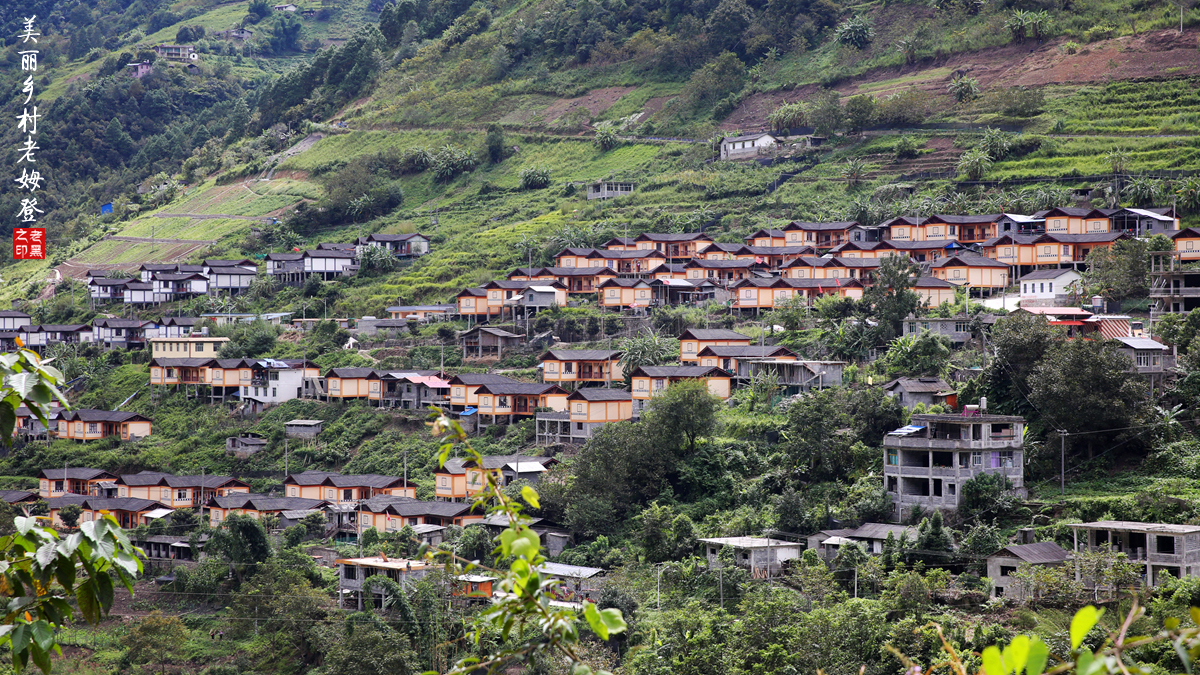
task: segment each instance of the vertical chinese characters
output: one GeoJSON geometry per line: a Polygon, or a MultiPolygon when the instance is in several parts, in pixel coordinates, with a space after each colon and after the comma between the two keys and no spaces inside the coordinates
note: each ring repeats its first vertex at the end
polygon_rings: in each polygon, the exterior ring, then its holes
{"type": "Polygon", "coordinates": [[[45,211],[38,206],[37,193],[44,179],[36,167],[36,154],[40,149],[37,143],[39,113],[34,86],[34,77],[38,67],[37,38],[42,36],[35,26],[37,15],[24,19],[22,31],[18,34],[19,43],[17,48],[22,71],[26,74],[21,91],[24,96],[21,114],[16,117],[17,127],[25,139],[18,147],[17,169],[21,173],[14,180],[22,195],[16,217],[21,226],[13,229],[13,259],[44,259],[46,254],[44,229],[32,226],[45,211]]]}

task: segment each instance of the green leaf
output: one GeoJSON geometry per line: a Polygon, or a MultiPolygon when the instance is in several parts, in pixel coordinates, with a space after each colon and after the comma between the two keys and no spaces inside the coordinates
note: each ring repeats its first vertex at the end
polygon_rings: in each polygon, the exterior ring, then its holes
{"type": "Polygon", "coordinates": [[[1049,658],[1049,647],[1039,638],[1034,638],[1030,644],[1026,667],[1026,675],[1042,675],[1044,671],[1049,658]]]}
{"type": "Polygon", "coordinates": [[[32,638],[39,648],[44,651],[49,651],[54,643],[54,633],[50,625],[45,621],[40,620],[31,624],[32,638]]]}
{"type": "Polygon", "coordinates": [[[38,645],[34,644],[30,646],[29,654],[31,659],[45,675],[50,675],[52,666],[49,651],[41,649],[38,645]]]}
{"type": "MultiPolygon", "coordinates": [[[[609,636],[609,630],[602,618],[594,603],[590,602],[585,602],[585,618],[593,631],[602,640],[608,640],[609,636]]],[[[987,675],[1005,675],[1002,673],[994,674],[990,673],[987,675]]]]}
{"type": "Polygon", "coordinates": [[[1196,607],[1190,607],[1189,612],[1191,619],[1194,625],[1200,626],[1200,608],[1196,607]]]}
{"type": "Polygon", "coordinates": [[[526,529],[513,538],[511,545],[511,555],[520,558],[532,559],[537,556],[540,549],[540,540],[537,534],[530,530],[526,529]]]}
{"type": "Polygon", "coordinates": [[[1028,636],[1022,635],[1018,635],[1012,639],[1009,645],[1002,650],[1002,659],[1007,670],[1011,672],[1020,673],[1025,669],[1029,653],[1030,640],[1028,636]]]}
{"type": "Polygon", "coordinates": [[[627,626],[620,610],[615,608],[609,608],[600,611],[600,617],[610,634],[622,633],[626,630],[627,626]]]}
{"type": "Polygon", "coordinates": [[[531,486],[523,486],[521,490],[522,498],[531,506],[536,509],[540,508],[538,499],[539,497],[537,492],[531,486]]]}
{"type": "Polygon", "coordinates": [[[1083,675],[1091,670],[1095,662],[1094,654],[1089,650],[1084,650],[1078,654],[1076,661],[1076,675],[1083,675]]]}
{"type": "Polygon", "coordinates": [[[1166,630],[1172,631],[1178,628],[1180,624],[1180,620],[1175,617],[1169,617],[1164,620],[1164,626],[1166,630]]]}
{"type": "Polygon", "coordinates": [[[1004,666],[1000,650],[995,645],[985,648],[981,655],[984,669],[986,675],[1007,675],[1008,671],[1004,666]]]}
{"type": "Polygon", "coordinates": [[[1088,633],[1098,622],[1103,614],[1103,610],[1098,610],[1093,606],[1089,605],[1077,611],[1072,620],[1070,628],[1070,635],[1072,650],[1077,650],[1088,633]]]}
{"type": "Polygon", "coordinates": [[[97,624],[100,619],[100,610],[93,582],[89,581],[80,585],[76,592],[76,600],[81,612],[88,623],[97,624]]]}

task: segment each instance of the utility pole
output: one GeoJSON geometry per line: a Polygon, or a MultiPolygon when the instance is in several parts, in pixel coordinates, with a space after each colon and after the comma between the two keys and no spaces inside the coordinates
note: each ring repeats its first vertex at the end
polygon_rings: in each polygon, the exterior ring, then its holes
{"type": "Polygon", "coordinates": [[[1060,494],[1065,494],[1065,440],[1067,433],[1065,430],[1059,430],[1060,438],[1060,494]]]}
{"type": "Polygon", "coordinates": [[[285,435],[285,480],[289,474],[288,455],[288,440],[285,435]]]}

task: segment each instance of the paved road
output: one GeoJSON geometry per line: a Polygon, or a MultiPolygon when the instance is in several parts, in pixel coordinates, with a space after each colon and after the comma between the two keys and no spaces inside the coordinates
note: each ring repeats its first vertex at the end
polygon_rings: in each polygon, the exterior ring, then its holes
{"type": "Polygon", "coordinates": [[[140,243],[150,243],[152,244],[161,243],[177,245],[210,245],[216,242],[212,240],[192,240],[174,239],[154,238],[119,236],[107,236],[106,240],[122,241],[140,243]]]}
{"type": "Polygon", "coordinates": [[[260,216],[246,216],[222,214],[199,214],[177,213],[155,213],[152,217],[167,218],[213,219],[229,219],[246,220],[268,222],[275,220],[276,218],[260,216]]]}

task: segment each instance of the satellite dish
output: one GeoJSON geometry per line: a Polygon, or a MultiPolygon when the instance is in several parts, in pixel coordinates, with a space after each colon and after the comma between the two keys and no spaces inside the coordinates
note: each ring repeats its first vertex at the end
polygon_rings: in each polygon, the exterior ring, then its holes
{"type": "Polygon", "coordinates": [[[191,53],[189,58],[194,61],[198,60],[198,54],[194,52],[192,53],[191,53]]]}

